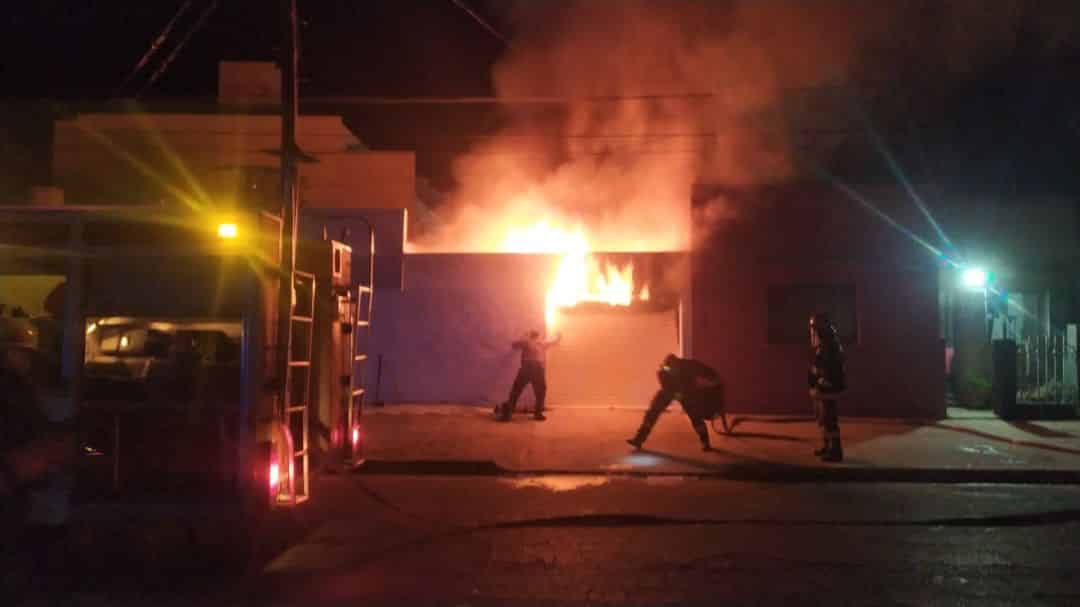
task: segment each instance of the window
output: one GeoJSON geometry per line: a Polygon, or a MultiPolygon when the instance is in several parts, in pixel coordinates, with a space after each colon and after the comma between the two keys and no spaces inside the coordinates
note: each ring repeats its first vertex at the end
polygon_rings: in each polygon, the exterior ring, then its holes
{"type": "Polygon", "coordinates": [[[858,341],[858,329],[855,285],[845,284],[841,285],[815,285],[772,287],[768,288],[768,342],[775,344],[808,344],[808,320],[810,315],[816,312],[824,312],[829,314],[843,343],[854,343],[858,341]]]}
{"type": "Polygon", "coordinates": [[[102,354],[113,356],[140,356],[158,358],[167,358],[172,341],[170,334],[159,331],[130,326],[108,326],[101,327],[98,348],[102,354]]]}

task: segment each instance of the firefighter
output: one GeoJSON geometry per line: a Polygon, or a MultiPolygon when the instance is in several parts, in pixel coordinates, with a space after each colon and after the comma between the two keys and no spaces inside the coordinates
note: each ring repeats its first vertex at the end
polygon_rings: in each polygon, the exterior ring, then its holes
{"type": "Polygon", "coordinates": [[[28,319],[0,317],[0,499],[4,504],[4,523],[15,527],[16,540],[9,544],[20,559],[30,556],[28,564],[39,573],[54,552],[63,548],[70,507],[70,476],[67,472],[75,457],[75,432],[65,423],[56,423],[48,414],[42,392],[44,361],[40,351],[38,330],[28,319]]]}
{"type": "Polygon", "coordinates": [[[562,337],[560,332],[552,339],[543,339],[538,330],[530,330],[520,339],[512,343],[512,348],[521,350],[521,366],[513,383],[508,400],[498,407],[497,420],[503,422],[510,421],[518,399],[526,385],[532,385],[536,403],[533,418],[538,421],[543,421],[547,418],[543,414],[546,391],[546,375],[545,371],[546,351],[560,342],[562,337]]]}
{"type": "Polygon", "coordinates": [[[815,451],[815,455],[828,462],[840,462],[843,458],[843,453],[838,422],[838,398],[846,388],[845,356],[835,327],[825,313],[815,313],[809,318],[810,364],[808,379],[810,396],[815,404],[815,412],[823,437],[823,446],[815,451]]]}
{"type": "Polygon", "coordinates": [[[673,400],[679,400],[682,406],[700,440],[703,451],[710,451],[711,447],[705,419],[709,418],[721,403],[714,402],[720,383],[717,371],[695,359],[682,359],[670,353],[664,360],[658,374],[660,388],[653,398],[645,414],[640,427],[634,437],[626,441],[635,448],[641,448],[659,417],[673,400]]]}

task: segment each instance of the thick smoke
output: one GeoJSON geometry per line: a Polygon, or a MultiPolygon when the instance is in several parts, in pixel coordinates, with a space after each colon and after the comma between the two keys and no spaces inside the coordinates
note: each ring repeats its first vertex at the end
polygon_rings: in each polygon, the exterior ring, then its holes
{"type": "MultiPolygon", "coordinates": [[[[600,250],[680,250],[690,245],[691,222],[710,225],[731,219],[738,211],[721,199],[690,215],[691,189],[697,181],[748,185],[791,177],[794,169],[787,127],[790,92],[851,81],[857,69],[865,69],[866,48],[887,49],[882,55],[907,62],[925,60],[944,73],[967,69],[1007,41],[1017,18],[1002,3],[965,0],[947,3],[913,0],[898,3],[831,0],[619,0],[527,1],[511,4],[503,21],[512,27],[511,46],[495,68],[492,81],[500,98],[559,97],[573,100],[566,105],[506,104],[506,129],[459,159],[454,168],[460,187],[440,211],[449,226],[412,243],[417,251],[499,251],[508,230],[545,219],[556,225],[585,228],[593,247],[600,250]],[[622,101],[596,99],[619,96],[622,101]]],[[[888,73],[888,58],[874,68],[888,73]]]]}

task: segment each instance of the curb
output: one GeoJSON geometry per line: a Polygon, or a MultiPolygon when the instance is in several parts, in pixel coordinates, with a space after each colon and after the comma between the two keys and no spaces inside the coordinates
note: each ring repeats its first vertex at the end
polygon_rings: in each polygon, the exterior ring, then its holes
{"type": "Polygon", "coordinates": [[[636,478],[659,477],[682,477],[709,480],[727,480],[751,482],[788,483],[823,482],[838,483],[921,483],[944,484],[1050,484],[1057,485],[1080,484],[1080,470],[1025,469],[891,468],[850,467],[841,465],[834,467],[813,467],[783,464],[755,463],[737,463],[719,467],[713,471],[664,472],[641,470],[579,469],[508,469],[490,460],[369,460],[353,472],[362,475],[499,476],[606,476],[636,478]]]}

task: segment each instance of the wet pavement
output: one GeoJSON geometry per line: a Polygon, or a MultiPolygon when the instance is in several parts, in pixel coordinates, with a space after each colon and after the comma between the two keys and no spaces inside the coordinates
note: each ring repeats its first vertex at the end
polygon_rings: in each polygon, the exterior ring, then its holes
{"type": "MultiPolygon", "coordinates": [[[[758,604],[763,605],[1080,605],[1080,585],[1072,571],[1080,556],[1080,484],[1072,477],[1080,468],[1080,422],[1007,422],[994,419],[954,419],[924,424],[893,420],[842,420],[848,458],[840,466],[822,464],[810,454],[818,438],[812,419],[731,416],[729,434],[714,434],[715,452],[702,453],[684,415],[675,407],[661,419],[645,450],[635,451],[623,442],[640,420],[641,410],[556,408],[542,424],[521,416],[508,424],[495,424],[489,409],[440,405],[384,407],[365,414],[363,440],[370,464],[352,473],[316,478],[313,501],[288,514],[291,541],[262,569],[211,576],[207,569],[230,569],[196,553],[186,571],[158,570],[155,562],[120,569],[129,578],[107,587],[96,576],[85,577],[68,590],[57,586],[54,604],[97,605],[616,605],[758,604]],[[880,482],[897,472],[914,472],[897,483],[880,482]],[[963,482],[974,473],[987,473],[988,483],[963,482]]],[[[169,554],[168,525],[143,539],[152,554],[169,554]]],[[[195,538],[211,554],[215,545],[239,547],[233,533],[195,538]]],[[[97,557],[100,561],[120,557],[123,545],[97,557]]]]}
{"type": "Polygon", "coordinates": [[[296,513],[307,527],[292,546],[253,576],[221,580],[213,589],[164,575],[151,584],[125,590],[94,588],[92,579],[54,605],[275,605],[305,607],[320,605],[685,605],[725,603],[743,605],[1076,605],[1080,599],[1080,585],[1073,572],[1080,555],[1080,486],[835,483],[748,483],[690,476],[528,475],[460,477],[349,474],[322,478],[313,489],[320,498],[296,513]]]}
{"type": "MultiPolygon", "coordinates": [[[[392,405],[368,411],[363,418],[363,439],[370,470],[447,472],[453,464],[465,473],[493,472],[564,473],[724,474],[738,478],[738,470],[767,467],[795,470],[846,470],[849,476],[875,470],[884,476],[875,480],[902,480],[889,477],[890,471],[955,472],[957,481],[994,480],[995,476],[965,477],[964,472],[996,473],[1000,480],[1020,483],[1025,476],[1039,482],[1080,482],[1080,421],[1010,422],[994,419],[952,419],[923,423],[907,420],[841,418],[846,460],[841,464],[823,464],[812,454],[821,438],[812,418],[728,415],[729,432],[712,432],[713,451],[703,454],[686,418],[676,405],[663,415],[643,451],[635,452],[625,443],[640,422],[643,411],[635,409],[563,407],[548,412],[548,421],[537,423],[524,413],[508,424],[495,424],[490,409],[450,405],[392,405]]],[[[913,480],[949,481],[947,473],[913,480]]]]}
{"type": "Polygon", "coordinates": [[[419,605],[675,605],[716,603],[775,605],[1069,605],[1080,599],[1071,564],[1080,556],[1080,487],[837,484],[771,485],[680,477],[620,478],[577,475],[527,478],[347,477],[332,480],[323,490],[338,496],[324,524],[270,566],[262,588],[281,605],[419,605]]]}

